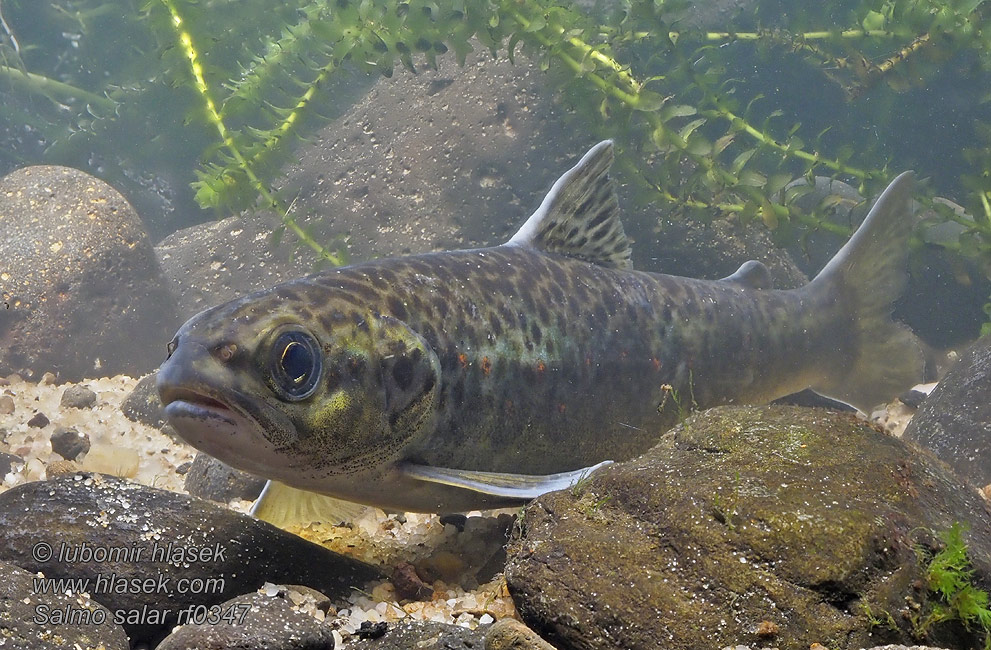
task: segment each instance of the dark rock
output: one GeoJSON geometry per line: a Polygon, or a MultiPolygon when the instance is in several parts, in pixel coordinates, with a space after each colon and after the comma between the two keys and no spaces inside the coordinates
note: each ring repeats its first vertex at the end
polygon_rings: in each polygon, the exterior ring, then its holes
{"type": "Polygon", "coordinates": [[[101,475],[78,474],[20,485],[0,495],[0,557],[31,571],[44,570],[49,577],[89,579],[91,597],[112,610],[137,613],[123,622],[133,641],[155,641],[177,623],[178,612],[192,605],[210,606],[255,589],[267,582],[307,585],[336,599],[350,593],[350,589],[381,575],[374,568],[342,556],[262,522],[202,500],[101,475]],[[54,551],[53,560],[41,563],[31,551],[44,542],[54,551]],[[116,590],[113,585],[134,585],[128,580],[153,581],[150,588],[116,590]],[[123,549],[112,556],[87,558],[87,549],[123,549]],[[203,549],[198,557],[172,555],[190,553],[203,549]]]}
{"type": "Polygon", "coordinates": [[[410,650],[416,648],[434,648],[448,650],[482,650],[484,635],[487,626],[482,626],[475,630],[442,623],[405,620],[388,626],[384,635],[378,638],[362,640],[359,647],[363,650],[410,650]]]}
{"type": "Polygon", "coordinates": [[[265,479],[234,468],[204,453],[197,453],[186,474],[184,488],[191,495],[210,500],[225,503],[235,499],[253,500],[257,498],[266,483],[265,479]]]}
{"type": "Polygon", "coordinates": [[[176,469],[176,473],[181,476],[186,474],[192,466],[192,462],[188,461],[179,465],[176,469]]]}
{"type": "Polygon", "coordinates": [[[484,650],[554,650],[553,646],[542,639],[532,630],[519,621],[509,618],[504,618],[491,625],[486,633],[484,650]]]}
{"type": "Polygon", "coordinates": [[[389,626],[387,622],[383,621],[374,623],[370,621],[363,621],[356,633],[359,639],[367,640],[380,638],[385,635],[389,626]]]}
{"type": "Polygon", "coordinates": [[[918,409],[928,396],[927,393],[913,389],[902,393],[898,398],[904,405],[918,409]]]}
{"type": "Polygon", "coordinates": [[[332,627],[319,622],[312,614],[305,611],[306,607],[316,608],[312,601],[303,606],[295,604],[290,597],[291,588],[264,589],[259,592],[243,595],[225,602],[218,607],[198,617],[194,614],[186,615],[194,623],[186,624],[174,631],[157,646],[156,650],[205,650],[209,648],[222,648],[227,650],[331,650],[334,646],[332,627]],[[213,620],[208,619],[211,611],[216,615],[213,620]]]}
{"type": "Polygon", "coordinates": [[[185,444],[173,427],[165,420],[164,409],[161,403],[156,386],[157,370],[138,381],[135,387],[120,405],[121,412],[129,419],[158,429],[173,440],[185,444]]]}
{"type": "Polygon", "coordinates": [[[50,440],[53,451],[67,460],[74,460],[81,454],[88,452],[91,444],[89,436],[85,434],[80,435],[79,432],[72,428],[56,427],[55,432],[51,436],[50,440]]]}
{"type": "Polygon", "coordinates": [[[96,393],[86,386],[80,385],[73,385],[66,388],[63,393],[60,402],[60,406],[81,409],[85,409],[92,408],[96,403],[97,397],[96,393]]]}
{"type": "MultiPolygon", "coordinates": [[[[351,260],[502,243],[522,224],[552,182],[595,142],[595,138],[564,123],[568,111],[559,106],[545,75],[520,52],[515,66],[503,58],[494,61],[481,46],[461,68],[451,56],[438,58],[438,69],[380,79],[348,112],[310,138],[297,152],[282,192],[297,198],[294,213],[319,242],[332,242],[335,236],[347,236],[351,260]]],[[[277,215],[237,216],[180,231],[162,240],[155,250],[180,299],[184,317],[246,292],[298,277],[318,260],[310,250],[287,241],[274,248],[268,236],[279,223],[277,215]]]]}
{"type": "Polygon", "coordinates": [[[121,195],[105,183],[82,172],[64,167],[43,166],[23,168],[0,179],[0,212],[4,226],[0,246],[0,274],[3,278],[3,299],[11,308],[0,310],[0,373],[18,372],[30,379],[50,368],[64,381],[77,381],[85,376],[144,373],[160,362],[177,323],[174,301],[161,277],[152,247],[140,220],[121,195]]]}
{"type": "Polygon", "coordinates": [[[19,456],[4,452],[0,452],[0,481],[2,481],[2,477],[4,476],[12,470],[14,464],[24,465],[25,460],[19,456]]]}
{"type": "Polygon", "coordinates": [[[397,599],[402,600],[422,601],[427,600],[431,597],[434,591],[432,587],[424,582],[416,572],[415,567],[411,564],[404,562],[400,562],[395,568],[391,577],[391,581],[395,588],[397,599]]]}
{"type": "MultiPolygon", "coordinates": [[[[654,648],[660,638],[666,650],[734,645],[754,637],[762,620],[778,625],[775,647],[798,650],[818,643],[835,650],[860,648],[880,642],[914,642],[911,620],[924,618],[933,608],[916,548],[937,549],[935,534],[960,521],[970,527],[965,536],[978,585],[987,585],[991,574],[991,509],[973,490],[961,484],[945,465],[913,446],[887,436],[847,414],[774,405],[770,407],[719,407],[690,417],[641,458],[602,469],[584,486],[545,495],[528,506],[510,545],[505,578],[523,620],[554,646],[571,649],[654,648]],[[885,620],[890,613],[892,626],[872,627],[867,611],[885,620]]],[[[953,647],[971,647],[978,639],[958,625],[934,626],[932,640],[953,647]]]]}
{"type": "Polygon", "coordinates": [[[35,583],[45,579],[6,562],[0,562],[0,646],[6,650],[129,650],[128,639],[122,627],[114,621],[114,614],[98,603],[78,593],[67,594],[62,591],[47,593],[35,583]]]}
{"type": "Polygon", "coordinates": [[[449,514],[443,515],[439,518],[439,522],[444,525],[448,525],[449,524],[455,526],[459,532],[464,532],[466,521],[467,523],[467,516],[460,513],[449,514]]]}
{"type": "Polygon", "coordinates": [[[139,380],[135,387],[121,404],[120,409],[125,416],[132,421],[142,423],[155,428],[161,428],[166,422],[162,405],[156,388],[157,370],[139,380]]]}
{"type": "Polygon", "coordinates": [[[924,402],[907,427],[903,437],[930,450],[954,468],[960,475],[979,487],[991,484],[991,384],[991,336],[985,336],[977,341],[961,355],[960,360],[950,369],[924,402]]]}
{"type": "Polygon", "coordinates": [[[27,421],[27,426],[35,428],[44,428],[50,424],[50,420],[45,414],[41,412],[37,412],[32,418],[27,421]]]}

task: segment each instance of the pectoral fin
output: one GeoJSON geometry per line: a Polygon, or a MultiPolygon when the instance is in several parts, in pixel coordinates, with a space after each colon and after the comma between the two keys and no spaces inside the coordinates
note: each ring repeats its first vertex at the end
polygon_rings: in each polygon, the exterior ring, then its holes
{"type": "Polygon", "coordinates": [[[424,481],[457,487],[488,495],[526,500],[532,499],[548,492],[567,489],[603,466],[610,464],[614,461],[604,461],[593,466],[568,472],[546,475],[528,475],[453,469],[412,464],[405,464],[400,467],[402,473],[411,478],[424,481]]]}
{"type": "Polygon", "coordinates": [[[269,480],[251,509],[250,515],[284,529],[292,525],[305,526],[317,522],[335,525],[357,519],[367,510],[367,506],[307,491],[296,489],[276,481],[269,480]]]}

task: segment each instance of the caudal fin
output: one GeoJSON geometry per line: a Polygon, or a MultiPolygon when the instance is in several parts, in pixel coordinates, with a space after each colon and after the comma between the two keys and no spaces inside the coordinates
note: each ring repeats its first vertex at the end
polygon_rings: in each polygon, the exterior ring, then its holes
{"type": "Polygon", "coordinates": [[[906,262],[912,223],[908,216],[908,202],[914,182],[912,171],[898,176],[879,197],[861,226],[811,283],[810,290],[827,292],[843,303],[852,320],[851,345],[855,347],[852,360],[826,383],[812,387],[816,391],[849,404],[865,412],[924,380],[926,365],[924,346],[908,327],[892,320],[893,303],[902,293],[907,283],[906,262]]]}

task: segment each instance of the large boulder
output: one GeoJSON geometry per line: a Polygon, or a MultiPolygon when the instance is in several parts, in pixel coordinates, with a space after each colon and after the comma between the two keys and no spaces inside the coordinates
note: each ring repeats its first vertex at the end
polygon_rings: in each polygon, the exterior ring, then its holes
{"type": "Polygon", "coordinates": [[[178,321],[174,301],[162,277],[150,242],[137,215],[119,193],[103,182],[80,171],[64,167],[44,166],[23,168],[0,179],[0,291],[4,303],[0,307],[0,376],[16,372],[29,379],[52,370],[64,381],[123,373],[141,375],[159,364],[178,321]]]}
{"type": "Polygon", "coordinates": [[[793,407],[719,407],[691,417],[642,458],[605,468],[571,490],[545,495],[527,507],[510,545],[506,579],[523,621],[560,649],[682,649],[750,644],[797,650],[819,643],[834,650],[868,647],[884,642],[908,644],[926,638],[954,647],[975,647],[979,638],[959,624],[926,623],[935,606],[922,555],[939,549],[938,537],[960,522],[969,528],[965,536],[979,586],[991,579],[991,513],[987,504],[937,459],[847,414],[793,407]]]}
{"type": "Polygon", "coordinates": [[[266,582],[305,585],[337,599],[381,575],[377,570],[250,517],[198,499],[102,475],[76,474],[17,486],[0,495],[0,558],[30,571],[44,571],[48,578],[88,581],[84,590],[121,619],[133,642],[156,640],[178,623],[183,611],[209,612],[213,606],[262,586],[266,582]]]}
{"type": "Polygon", "coordinates": [[[0,646],[6,650],[60,650],[67,648],[82,650],[128,650],[129,644],[123,628],[114,621],[114,614],[87,596],[70,590],[62,591],[46,588],[50,583],[44,574],[32,574],[7,562],[0,562],[0,646]]]}
{"type": "Polygon", "coordinates": [[[929,449],[977,487],[982,487],[991,484],[991,336],[986,336],[974,343],[961,357],[930,394],[905,430],[904,438],[929,449]]]}

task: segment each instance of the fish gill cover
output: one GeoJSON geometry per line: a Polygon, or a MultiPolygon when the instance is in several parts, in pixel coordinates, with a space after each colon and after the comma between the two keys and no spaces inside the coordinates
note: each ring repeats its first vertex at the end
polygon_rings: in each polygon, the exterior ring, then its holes
{"type": "Polygon", "coordinates": [[[479,48],[513,61],[520,51],[541,68],[572,109],[577,129],[617,140],[617,169],[636,203],[656,203],[685,219],[710,219],[727,214],[763,222],[780,244],[802,244],[811,232],[851,233],[854,225],[832,216],[835,197],[798,208],[817,175],[850,181],[865,196],[875,196],[898,170],[913,168],[924,181],[918,199],[931,210],[919,226],[914,244],[939,246],[952,261],[960,281],[986,285],[991,271],[991,127],[987,115],[991,44],[987,4],[981,0],[847,0],[799,5],[769,0],[726,4],[737,11],[711,11],[676,0],[633,0],[579,4],[537,0],[294,0],[273,4],[265,0],[58,0],[42,4],[21,0],[1,0],[4,19],[0,33],[0,171],[37,162],[67,164],[91,171],[125,190],[156,233],[166,234],[195,204],[219,216],[246,209],[272,212],[274,240],[289,230],[296,245],[310,247],[326,265],[346,262],[343,240],[319,241],[295,219],[293,201],[273,188],[295,143],[343,112],[368,89],[370,75],[412,74],[450,56],[463,64],[468,53],[479,48]],[[955,210],[933,196],[953,196],[966,210],[955,210]],[[949,237],[928,234],[946,223],[956,224],[949,237]]]}

